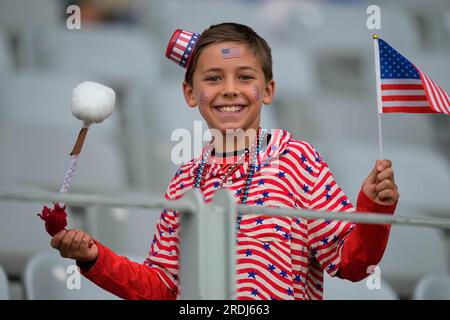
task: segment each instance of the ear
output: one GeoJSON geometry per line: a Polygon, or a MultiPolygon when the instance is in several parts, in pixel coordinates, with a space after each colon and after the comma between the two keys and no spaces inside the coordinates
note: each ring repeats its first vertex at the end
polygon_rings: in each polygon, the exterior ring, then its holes
{"type": "Polygon", "coordinates": [[[263,103],[267,105],[271,104],[272,103],[275,91],[275,82],[272,78],[266,85],[264,90],[263,103]]]}
{"type": "Polygon", "coordinates": [[[189,107],[193,108],[197,106],[197,102],[195,98],[193,89],[188,83],[184,81],[183,84],[183,91],[186,102],[189,106],[189,107]]]}

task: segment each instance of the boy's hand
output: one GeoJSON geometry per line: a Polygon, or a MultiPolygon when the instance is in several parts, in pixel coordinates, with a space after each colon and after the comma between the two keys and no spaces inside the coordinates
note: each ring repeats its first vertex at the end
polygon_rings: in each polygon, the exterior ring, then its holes
{"type": "Polygon", "coordinates": [[[98,253],[98,248],[91,237],[86,233],[79,230],[74,229],[70,230],[62,230],[53,237],[51,241],[51,246],[59,251],[62,257],[69,258],[84,262],[93,262],[97,259],[98,253]]]}
{"type": "Polygon", "coordinates": [[[394,173],[392,167],[392,162],[389,160],[377,160],[375,166],[369,175],[364,181],[362,185],[362,189],[365,194],[376,203],[387,206],[395,204],[398,201],[399,197],[397,186],[394,179],[394,173]]]}

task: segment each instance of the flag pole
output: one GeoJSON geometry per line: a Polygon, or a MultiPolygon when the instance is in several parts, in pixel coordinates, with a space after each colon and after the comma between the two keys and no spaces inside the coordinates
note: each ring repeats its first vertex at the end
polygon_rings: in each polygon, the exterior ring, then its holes
{"type": "Polygon", "coordinates": [[[384,159],[383,153],[382,134],[382,124],[381,120],[382,108],[381,87],[380,64],[379,52],[378,41],[378,34],[373,34],[374,52],[375,63],[376,85],[377,98],[378,120],[378,125],[379,147],[379,152],[380,160],[384,159]]]}

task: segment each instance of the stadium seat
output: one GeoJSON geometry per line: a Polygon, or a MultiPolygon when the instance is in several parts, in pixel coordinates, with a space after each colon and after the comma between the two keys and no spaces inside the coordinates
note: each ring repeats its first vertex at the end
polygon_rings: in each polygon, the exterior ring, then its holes
{"type": "Polygon", "coordinates": [[[450,300],[450,276],[447,274],[429,274],[420,279],[418,283],[415,288],[413,298],[415,300],[450,300]]]}
{"type": "Polygon", "coordinates": [[[85,73],[115,84],[120,87],[132,80],[142,82],[149,85],[159,78],[159,64],[155,62],[161,52],[156,48],[154,40],[140,29],[136,28],[129,28],[113,25],[87,25],[80,30],[74,31],[63,28],[50,28],[37,31],[29,30],[21,35],[22,41],[19,45],[19,51],[24,51],[23,56],[30,55],[23,62],[25,67],[29,68],[61,70],[65,72],[85,73]]]}
{"type": "Polygon", "coordinates": [[[332,277],[325,273],[324,278],[324,300],[397,300],[399,299],[398,295],[388,282],[383,279],[381,274],[380,286],[379,288],[375,287],[370,290],[366,279],[358,282],[353,282],[335,277],[332,277]]]}
{"type": "Polygon", "coordinates": [[[97,286],[87,279],[80,275],[76,266],[74,260],[62,258],[56,250],[52,252],[41,252],[34,255],[28,262],[25,269],[24,276],[25,298],[31,300],[115,300],[119,298],[97,286]]]}
{"type": "Polygon", "coordinates": [[[4,29],[9,32],[14,33],[25,28],[30,28],[39,29],[48,26],[56,26],[61,20],[62,22],[65,15],[65,7],[63,11],[58,1],[50,0],[37,0],[33,1],[21,0],[1,0],[0,19],[0,29],[4,29]]]}
{"type": "MultiPolygon", "coordinates": [[[[43,187],[51,190],[58,191],[69,162],[69,153],[74,144],[82,123],[71,114],[70,108],[73,88],[80,82],[86,80],[83,75],[77,74],[66,75],[55,73],[24,72],[17,74],[5,74],[0,76],[2,84],[0,99],[0,139],[2,148],[0,177],[3,185],[27,187],[43,187]]],[[[74,181],[74,189],[95,190],[99,187],[111,190],[122,189],[127,183],[126,171],[121,154],[120,145],[115,136],[119,133],[119,116],[116,111],[112,116],[101,124],[92,126],[83,149],[83,153],[80,158],[79,167],[84,166],[84,170],[79,170],[74,181]]]]}
{"type": "Polygon", "coordinates": [[[9,290],[9,282],[6,274],[2,267],[0,265],[0,300],[8,300],[10,299],[9,290]]]}
{"type": "MultiPolygon", "coordinates": [[[[31,72],[23,72],[15,75],[7,74],[0,75],[2,85],[0,89],[0,167],[0,187],[5,189],[58,191],[69,164],[71,150],[81,127],[81,122],[71,115],[70,106],[72,89],[81,81],[86,80],[84,76],[31,72]]],[[[117,135],[117,114],[113,114],[110,119],[99,125],[92,126],[87,137],[70,191],[86,193],[97,192],[106,194],[121,191],[127,188],[128,184],[127,172],[117,135]]],[[[44,224],[36,215],[45,203],[2,201],[0,207],[2,218],[0,225],[0,234],[5,235],[0,242],[0,260],[9,275],[18,276],[23,269],[26,261],[33,252],[48,249],[50,239],[44,229],[44,224]]],[[[83,214],[83,208],[69,208],[69,227],[84,228],[81,218],[83,214]]]]}
{"type": "MultiPolygon", "coordinates": [[[[400,197],[395,215],[436,217],[450,218],[450,201],[446,193],[450,188],[448,165],[440,153],[426,145],[422,146],[394,143],[385,138],[384,152],[385,158],[392,159],[396,183],[399,189],[400,197]]],[[[401,297],[409,297],[412,293],[415,285],[419,279],[427,274],[446,272],[448,267],[449,255],[446,245],[447,240],[442,230],[430,228],[394,225],[391,230],[387,247],[380,264],[382,277],[388,281],[401,297]]],[[[365,145],[335,141],[331,143],[327,142],[315,144],[329,165],[337,182],[355,205],[357,196],[363,181],[372,169],[379,156],[376,141],[365,145]]]]}
{"type": "Polygon", "coordinates": [[[7,33],[3,31],[0,26],[0,73],[5,72],[11,72],[14,68],[14,59],[10,45],[10,44],[7,33]]]}

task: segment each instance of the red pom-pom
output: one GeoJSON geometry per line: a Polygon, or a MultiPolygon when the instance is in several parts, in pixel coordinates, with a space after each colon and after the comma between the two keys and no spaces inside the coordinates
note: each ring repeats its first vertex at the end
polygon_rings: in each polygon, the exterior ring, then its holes
{"type": "Polygon", "coordinates": [[[53,210],[45,206],[40,214],[37,215],[41,217],[41,219],[45,221],[45,227],[47,231],[52,237],[62,230],[67,226],[67,215],[65,211],[66,206],[60,207],[58,203],[55,203],[53,210]]]}

